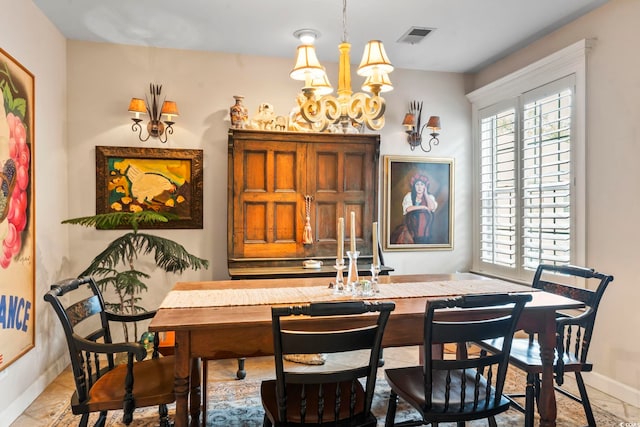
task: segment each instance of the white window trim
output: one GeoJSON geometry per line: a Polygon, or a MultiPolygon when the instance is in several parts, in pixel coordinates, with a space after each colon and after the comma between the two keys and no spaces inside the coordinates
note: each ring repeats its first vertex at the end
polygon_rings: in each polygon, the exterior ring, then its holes
{"type": "MultiPolygon", "coordinates": [[[[575,75],[575,91],[574,95],[575,105],[572,135],[573,144],[572,149],[572,166],[574,186],[574,229],[572,235],[571,264],[584,265],[586,258],[586,113],[586,55],[591,46],[590,40],[584,39],[480,88],[468,94],[467,97],[472,104],[473,183],[473,256],[472,271],[480,273],[502,276],[500,269],[485,272],[480,262],[479,245],[479,190],[477,177],[479,173],[479,143],[479,111],[509,98],[517,97],[524,93],[571,74],[575,75]]],[[[508,277],[528,282],[532,279],[533,273],[524,271],[517,267],[518,277],[508,277]]]]}

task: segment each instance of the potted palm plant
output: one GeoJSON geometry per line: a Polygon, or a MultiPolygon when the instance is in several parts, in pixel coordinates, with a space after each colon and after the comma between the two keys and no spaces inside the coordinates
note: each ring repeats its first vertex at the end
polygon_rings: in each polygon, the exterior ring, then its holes
{"type": "MultiPolygon", "coordinates": [[[[140,256],[148,255],[154,258],[156,266],[167,272],[180,273],[188,269],[195,270],[208,268],[209,262],[190,253],[181,244],[169,239],[139,231],[140,224],[152,224],[170,221],[175,215],[150,211],[141,211],[137,212],[113,212],[63,220],[62,224],[73,224],[100,229],[110,229],[123,228],[130,230],[109,243],[105,249],[95,257],[91,263],[79,276],[89,275],[94,277],[102,292],[111,289],[115,294],[117,301],[105,302],[109,309],[117,313],[133,314],[146,311],[140,304],[140,294],[148,290],[144,280],[149,279],[150,275],[136,268],[136,262],[140,256]]],[[[129,332],[126,323],[122,323],[125,340],[129,341],[129,332]]],[[[138,337],[137,324],[134,324],[133,336],[138,337]]]]}

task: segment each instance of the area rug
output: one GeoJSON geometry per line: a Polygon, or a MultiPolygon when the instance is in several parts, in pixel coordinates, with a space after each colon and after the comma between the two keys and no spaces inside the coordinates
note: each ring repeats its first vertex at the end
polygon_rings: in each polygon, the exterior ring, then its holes
{"type": "MultiPolygon", "coordinates": [[[[260,380],[242,380],[240,381],[212,382],[209,384],[207,426],[214,427],[262,427],[263,412],[259,394],[260,380]]],[[[558,427],[578,427],[586,424],[582,406],[562,396],[558,396],[558,427]]],[[[378,420],[378,426],[383,426],[388,402],[389,388],[382,373],[378,380],[372,409],[378,420]]],[[[136,409],[131,427],[150,427],[158,425],[158,417],[157,408],[136,409]]],[[[511,408],[510,410],[497,416],[496,421],[499,426],[524,426],[524,416],[519,412],[511,408]]],[[[594,407],[594,413],[598,426],[609,427],[623,425],[624,420],[599,408],[594,407]]],[[[78,424],[80,417],[71,413],[70,406],[66,408],[49,426],[53,427],[65,427],[78,424]]],[[[511,392],[522,391],[515,388],[516,384],[524,384],[524,378],[518,371],[510,370],[507,383],[506,390],[511,392]]],[[[395,421],[415,419],[416,413],[407,405],[400,401],[395,421]]],[[[122,422],[122,411],[111,411],[105,426],[125,426],[122,422]]],[[[488,425],[486,420],[478,420],[466,424],[472,427],[488,425]]],[[[175,412],[175,405],[170,405],[169,412],[172,419],[175,412]]],[[[95,415],[90,420],[89,426],[94,424],[95,415]]],[[[440,426],[455,425],[445,423],[440,426]]]]}

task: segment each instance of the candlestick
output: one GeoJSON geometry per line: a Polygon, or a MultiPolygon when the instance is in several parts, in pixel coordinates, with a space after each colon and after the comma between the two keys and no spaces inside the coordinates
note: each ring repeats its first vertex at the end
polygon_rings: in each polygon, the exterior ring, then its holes
{"type": "Polygon", "coordinates": [[[333,291],[334,294],[343,294],[345,290],[343,275],[343,271],[346,267],[344,263],[344,258],[338,258],[334,267],[337,271],[336,273],[336,277],[334,286],[333,291]]]}
{"type": "Polygon", "coordinates": [[[377,231],[378,224],[377,222],[373,222],[372,229],[372,242],[373,260],[373,264],[375,265],[379,265],[378,240],[378,229],[377,231]]]}
{"type": "Polygon", "coordinates": [[[376,264],[371,264],[371,270],[370,270],[372,274],[371,283],[371,287],[372,293],[378,293],[380,292],[379,285],[379,280],[380,266],[376,264]]]}
{"type": "Polygon", "coordinates": [[[336,255],[337,260],[343,260],[344,258],[344,217],[338,218],[337,233],[337,257],[336,255]]]}
{"type": "Polygon", "coordinates": [[[349,259],[348,274],[346,289],[346,293],[352,293],[355,291],[357,282],[359,281],[358,268],[357,260],[359,255],[359,251],[347,251],[347,255],[349,259]]]}
{"type": "Polygon", "coordinates": [[[355,224],[355,212],[351,211],[351,221],[350,226],[351,224],[350,231],[350,251],[353,253],[357,252],[356,251],[356,234],[355,229],[356,231],[355,224]]]}

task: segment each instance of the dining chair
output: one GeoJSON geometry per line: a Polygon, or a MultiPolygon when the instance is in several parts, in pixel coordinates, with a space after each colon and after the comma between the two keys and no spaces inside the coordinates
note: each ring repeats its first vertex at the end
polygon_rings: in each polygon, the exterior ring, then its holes
{"type": "Polygon", "coordinates": [[[159,405],[160,427],[170,427],[167,405],[175,400],[173,387],[174,381],[174,356],[160,357],[157,349],[159,335],[155,334],[152,358],[146,359],[148,351],[141,343],[131,342],[113,343],[109,322],[135,322],[153,317],[156,312],[148,312],[132,315],[111,313],[105,309],[105,302],[95,281],[90,277],[63,280],[52,285],[50,291],[45,294],[44,299],[51,304],[61,323],[65,333],[76,389],[71,398],[72,414],[81,415],[79,426],[86,427],[91,413],[100,412],[95,427],[104,426],[108,410],[124,410],[123,422],[128,426],[132,421],[135,408],[159,405]],[[113,357],[118,353],[126,353],[126,364],[116,364],[113,357]]]}
{"type": "MultiPolygon", "coordinates": [[[[592,269],[568,265],[558,266],[543,264],[538,266],[531,287],[584,302],[585,310],[562,312],[558,312],[556,318],[556,344],[554,360],[554,388],[561,394],[581,404],[584,410],[588,425],[595,426],[596,424],[583,378],[582,373],[592,371],[593,365],[587,358],[592,337],[599,304],[609,283],[613,281],[613,276],[597,272],[592,269]],[[565,372],[574,372],[579,396],[569,391],[564,383],[565,372]],[[561,283],[570,279],[585,280],[581,286],[577,286],[561,283]]],[[[539,400],[542,368],[539,344],[534,334],[529,334],[526,338],[514,338],[511,346],[510,365],[525,372],[527,376],[525,394],[510,394],[509,397],[514,407],[525,414],[525,427],[533,426],[535,409],[534,404],[539,400]],[[524,407],[514,399],[525,397],[524,407]]],[[[494,340],[477,343],[485,350],[491,350],[502,342],[494,340]]]]}
{"type": "Polygon", "coordinates": [[[275,379],[263,381],[261,385],[261,397],[265,413],[263,426],[363,426],[376,427],[377,421],[371,410],[383,335],[390,313],[395,307],[394,302],[342,301],[314,303],[294,306],[272,307],[272,323],[275,360],[275,379]],[[312,354],[327,353],[329,361],[341,354],[343,362],[316,367],[306,366],[302,368],[294,363],[284,361],[284,354],[312,354]],[[305,320],[291,325],[289,316],[305,320]],[[360,379],[365,379],[364,386],[360,379]]]}
{"type": "Polygon", "coordinates": [[[424,317],[423,365],[389,369],[385,369],[385,376],[391,389],[385,426],[410,426],[428,424],[436,426],[441,422],[456,422],[459,427],[464,426],[466,421],[488,418],[490,426],[496,426],[495,415],[508,410],[511,402],[502,394],[506,376],[511,339],[524,306],[531,298],[531,294],[493,294],[489,295],[470,295],[453,298],[431,300],[427,302],[424,317]],[[440,352],[433,349],[445,345],[494,338],[503,337],[504,346],[491,352],[469,354],[466,359],[440,358],[440,352]],[[420,418],[395,423],[395,416],[399,397],[419,412],[420,418]]]}

